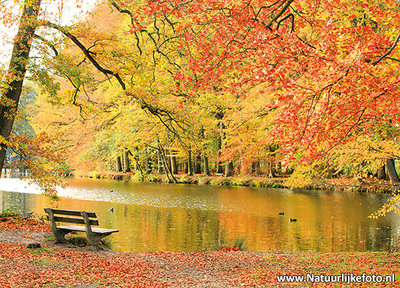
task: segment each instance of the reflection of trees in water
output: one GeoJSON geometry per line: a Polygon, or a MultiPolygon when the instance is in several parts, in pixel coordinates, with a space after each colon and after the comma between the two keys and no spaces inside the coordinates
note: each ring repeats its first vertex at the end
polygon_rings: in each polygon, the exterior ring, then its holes
{"type": "MultiPolygon", "coordinates": [[[[202,191],[202,186],[180,186],[176,190],[174,185],[130,185],[117,182],[116,186],[110,186],[109,181],[99,183],[107,184],[104,188],[79,186],[80,194],[73,194],[77,187],[70,191],[70,197],[77,197],[86,193],[96,193],[97,200],[105,199],[105,193],[123,194],[134,203],[129,204],[100,201],[79,200],[70,198],[63,198],[55,204],[58,208],[80,210],[94,211],[98,214],[101,227],[119,229],[119,233],[113,235],[114,249],[121,251],[198,251],[204,249],[211,249],[216,242],[234,243],[237,238],[246,238],[247,250],[271,250],[302,251],[311,250],[324,252],[337,251],[375,251],[382,250],[387,251],[398,246],[400,220],[397,216],[375,219],[367,218],[370,213],[379,208],[387,196],[336,192],[308,192],[295,193],[276,190],[239,188],[217,189],[211,191],[202,191]],[[297,218],[298,222],[290,223],[288,217],[297,218]],[[155,193],[151,188],[163,190],[155,193]],[[168,207],[173,202],[179,206],[168,207]],[[159,207],[161,201],[165,207],[159,207]],[[284,215],[278,214],[285,211],[284,215]],[[139,193],[135,189],[141,189],[139,193]]],[[[42,215],[44,207],[51,205],[44,195],[6,192],[0,192],[1,209],[16,208],[23,213],[32,212],[42,215]]]]}
{"type": "Polygon", "coordinates": [[[120,242],[122,250],[127,251],[197,251],[212,246],[217,238],[219,228],[217,212],[213,211],[194,210],[173,208],[163,208],[145,207],[119,204],[114,207],[120,224],[119,227],[120,231],[119,235],[115,235],[115,240],[120,242]]]}
{"type": "Polygon", "coordinates": [[[29,175],[29,171],[30,170],[26,169],[14,168],[16,169],[8,168],[7,167],[2,170],[2,174],[1,175],[5,178],[17,178],[26,177],[29,175]]]}
{"type": "Polygon", "coordinates": [[[28,205],[29,205],[30,199],[29,201],[30,196],[29,194],[13,192],[9,192],[1,191],[0,192],[1,210],[4,211],[8,209],[13,210],[17,209],[16,210],[21,213],[24,214],[31,212],[28,205]]]}

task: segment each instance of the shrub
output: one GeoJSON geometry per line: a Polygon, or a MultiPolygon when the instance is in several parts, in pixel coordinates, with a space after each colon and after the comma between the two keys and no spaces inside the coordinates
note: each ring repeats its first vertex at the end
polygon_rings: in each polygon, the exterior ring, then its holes
{"type": "Polygon", "coordinates": [[[221,251],[245,251],[247,248],[246,242],[246,238],[244,237],[237,237],[234,242],[233,244],[228,243],[224,241],[223,240],[219,242],[214,244],[214,250],[221,251]]]}
{"type": "Polygon", "coordinates": [[[249,186],[254,187],[264,187],[264,182],[257,180],[252,180],[249,182],[249,186]]]}
{"type": "Polygon", "coordinates": [[[16,208],[15,207],[13,212],[11,209],[7,209],[3,211],[0,213],[0,217],[15,217],[19,215],[16,208]]]}
{"type": "Polygon", "coordinates": [[[183,177],[182,175],[178,181],[180,183],[186,184],[190,184],[191,182],[189,178],[187,176],[183,175],[183,177]]]}
{"type": "Polygon", "coordinates": [[[219,178],[213,178],[210,182],[211,185],[230,186],[231,184],[231,183],[230,179],[226,178],[221,178],[217,177],[219,178]]]}
{"type": "Polygon", "coordinates": [[[94,178],[99,179],[101,178],[101,175],[96,171],[92,171],[90,172],[86,175],[90,178],[94,178]]]}
{"type": "Polygon", "coordinates": [[[205,185],[210,184],[211,179],[208,177],[203,177],[199,176],[197,179],[199,185],[200,184],[205,185]]]}
{"type": "Polygon", "coordinates": [[[144,181],[144,177],[143,174],[138,171],[136,171],[131,177],[131,181],[134,183],[139,183],[144,181]]]}
{"type": "Polygon", "coordinates": [[[232,185],[237,186],[248,186],[250,182],[250,180],[249,179],[239,178],[233,178],[231,181],[232,185]]]}
{"type": "Polygon", "coordinates": [[[145,180],[149,182],[154,182],[154,183],[156,182],[160,182],[159,178],[155,175],[151,174],[149,174],[145,176],[145,180]]]}

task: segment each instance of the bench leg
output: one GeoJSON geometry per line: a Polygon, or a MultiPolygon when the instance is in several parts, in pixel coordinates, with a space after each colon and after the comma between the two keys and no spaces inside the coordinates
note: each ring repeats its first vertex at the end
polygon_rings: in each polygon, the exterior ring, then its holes
{"type": "Polygon", "coordinates": [[[87,233],[87,237],[91,246],[98,248],[101,246],[100,243],[100,241],[102,237],[99,235],[92,233],[87,233]]]}
{"type": "Polygon", "coordinates": [[[69,231],[60,230],[56,229],[58,230],[52,231],[56,238],[56,242],[59,243],[64,243],[66,242],[65,237],[65,236],[69,231]]]}
{"type": "Polygon", "coordinates": [[[98,234],[94,233],[88,234],[87,232],[87,237],[89,241],[89,243],[93,246],[97,248],[101,248],[100,240],[105,237],[111,235],[111,233],[109,234],[98,234]]]}
{"type": "Polygon", "coordinates": [[[69,231],[59,230],[56,225],[54,214],[51,208],[45,208],[45,211],[49,214],[51,229],[52,232],[56,238],[56,242],[59,243],[66,243],[65,236],[69,231]]]}

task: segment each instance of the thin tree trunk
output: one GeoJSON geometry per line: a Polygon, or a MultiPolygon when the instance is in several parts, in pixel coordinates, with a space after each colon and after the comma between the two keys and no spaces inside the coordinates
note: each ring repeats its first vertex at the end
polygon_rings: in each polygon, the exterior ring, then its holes
{"type": "MultiPolygon", "coordinates": [[[[14,40],[13,50],[7,75],[12,76],[10,77],[11,81],[1,86],[0,116],[0,137],[4,140],[8,141],[13,125],[22,89],[23,83],[26,73],[33,36],[37,25],[37,19],[40,8],[40,4],[41,0],[25,0],[24,8],[21,17],[17,35],[14,40]]],[[[4,165],[7,146],[2,140],[2,144],[0,146],[0,176],[4,165]]]]}
{"type": "Polygon", "coordinates": [[[164,170],[169,180],[175,183],[179,183],[178,182],[174,176],[171,172],[168,166],[167,159],[166,161],[165,151],[161,144],[158,144],[160,152],[161,158],[164,168],[164,170]]]}
{"type": "Polygon", "coordinates": [[[260,174],[260,161],[255,161],[257,162],[254,162],[251,164],[252,168],[252,174],[253,172],[255,176],[259,176],[260,174]]]}
{"type": "Polygon", "coordinates": [[[129,152],[130,151],[126,150],[125,149],[123,157],[124,163],[124,172],[129,172],[130,170],[129,152]]]}
{"type": "Polygon", "coordinates": [[[205,132],[204,128],[202,127],[200,131],[200,136],[203,142],[202,148],[204,165],[204,173],[206,176],[210,176],[211,174],[209,168],[209,164],[208,157],[206,153],[206,145],[204,143],[205,135],[204,131],[205,132]]]}
{"type": "MultiPolygon", "coordinates": [[[[276,166],[275,175],[281,175],[282,173],[282,163],[279,161],[276,166]]],[[[334,172],[331,168],[331,173],[333,174],[334,172]]]]}
{"type": "Polygon", "coordinates": [[[171,166],[172,170],[171,168],[172,171],[170,171],[174,174],[177,174],[178,172],[176,157],[174,156],[172,156],[171,159],[171,166]]]}
{"type": "Polygon", "coordinates": [[[117,156],[116,161],[116,171],[118,172],[122,172],[121,157],[119,156],[117,156]]]}
{"type": "Polygon", "coordinates": [[[162,172],[163,167],[161,158],[160,151],[161,150],[157,149],[157,157],[158,173],[161,174],[162,174],[163,170],[162,172]]]}
{"type": "Polygon", "coordinates": [[[148,148],[145,148],[145,164],[144,162],[145,168],[144,166],[145,172],[146,174],[150,174],[152,169],[152,167],[148,151],[148,148]]]}
{"type": "Polygon", "coordinates": [[[192,154],[189,146],[188,157],[188,175],[191,176],[193,175],[193,169],[192,158],[192,154]]]}
{"type": "Polygon", "coordinates": [[[269,162],[268,164],[269,168],[269,172],[268,174],[269,178],[273,178],[274,176],[273,160],[272,156],[269,157],[269,162]]]}
{"type": "Polygon", "coordinates": [[[173,156],[174,151],[172,149],[168,150],[170,151],[170,156],[171,172],[173,174],[177,174],[178,172],[176,157],[177,156],[173,156]]]}
{"type": "Polygon", "coordinates": [[[146,170],[146,174],[150,174],[152,172],[153,166],[152,158],[148,156],[147,155],[146,170]]]}
{"type": "Polygon", "coordinates": [[[377,173],[377,178],[381,180],[387,179],[386,178],[385,165],[382,165],[382,166],[378,168],[377,173]]]}
{"type": "Polygon", "coordinates": [[[204,175],[209,176],[211,175],[209,167],[209,161],[207,156],[205,155],[203,156],[204,166],[204,175]]]}
{"type": "Polygon", "coordinates": [[[201,174],[201,156],[199,155],[197,155],[195,159],[195,169],[194,173],[197,174],[201,174]]]}
{"type": "MultiPolygon", "coordinates": [[[[224,126],[221,120],[219,123],[220,134],[217,140],[218,150],[218,156],[222,155],[221,154],[223,138],[223,132],[224,126]]],[[[219,160],[217,163],[217,173],[222,173],[224,172],[222,164],[219,160]]]]}
{"type": "Polygon", "coordinates": [[[233,175],[233,163],[231,162],[229,162],[225,164],[225,171],[224,175],[225,177],[229,177],[233,175]]]}
{"type": "Polygon", "coordinates": [[[395,163],[393,158],[391,159],[387,159],[387,161],[386,165],[389,177],[393,184],[397,184],[399,182],[399,178],[395,169],[395,163]]]}

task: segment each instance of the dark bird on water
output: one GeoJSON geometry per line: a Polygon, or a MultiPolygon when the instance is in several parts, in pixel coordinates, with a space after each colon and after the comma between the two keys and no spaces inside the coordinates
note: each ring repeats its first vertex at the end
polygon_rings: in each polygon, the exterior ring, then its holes
{"type": "Polygon", "coordinates": [[[297,222],[297,219],[291,218],[290,217],[290,222],[297,222]]]}
{"type": "Polygon", "coordinates": [[[114,208],[110,208],[109,211],[113,213],[114,212],[114,208]]]}
{"type": "Polygon", "coordinates": [[[284,212],[279,212],[279,215],[284,215],[284,212]]]}

